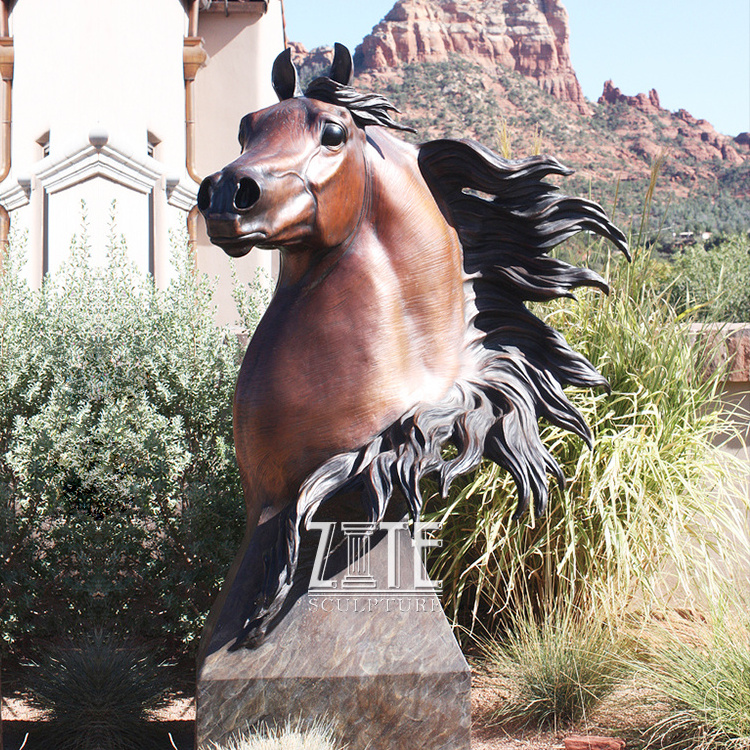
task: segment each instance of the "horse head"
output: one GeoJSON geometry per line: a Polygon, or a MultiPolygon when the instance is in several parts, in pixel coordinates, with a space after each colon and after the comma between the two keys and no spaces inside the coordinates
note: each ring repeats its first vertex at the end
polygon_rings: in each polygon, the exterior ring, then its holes
{"type": "MultiPolygon", "coordinates": [[[[297,75],[288,49],[275,60],[273,81],[280,103],[246,116],[241,121],[238,135],[241,151],[239,158],[202,182],[198,195],[198,206],[204,217],[210,239],[233,257],[242,257],[254,247],[281,247],[289,251],[326,250],[345,243],[357,226],[365,200],[366,176],[364,151],[366,142],[365,129],[357,125],[350,109],[317,98],[298,96],[297,75]]],[[[346,48],[338,44],[328,81],[330,86],[347,87],[351,76],[351,56],[346,48]]]]}

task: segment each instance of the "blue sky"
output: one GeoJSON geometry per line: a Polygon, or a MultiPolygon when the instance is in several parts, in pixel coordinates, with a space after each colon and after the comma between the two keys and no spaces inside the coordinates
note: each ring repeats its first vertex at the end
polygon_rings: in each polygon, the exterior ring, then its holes
{"type": "MultiPolygon", "coordinates": [[[[732,135],[750,130],[750,0],[563,0],[570,16],[572,61],[586,96],[595,101],[601,93],[604,81],[610,79],[626,94],[633,95],[656,87],[663,107],[672,110],[684,108],[696,117],[708,119],[719,131],[732,135]]],[[[288,37],[310,48],[339,41],[353,49],[394,4],[394,0],[284,0],[288,37]]]]}

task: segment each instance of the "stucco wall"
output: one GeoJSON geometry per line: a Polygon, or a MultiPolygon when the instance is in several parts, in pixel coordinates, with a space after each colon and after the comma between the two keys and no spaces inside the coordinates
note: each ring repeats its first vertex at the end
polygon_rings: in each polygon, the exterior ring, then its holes
{"type": "Polygon", "coordinates": [[[28,172],[39,158],[39,149],[34,140],[49,130],[51,157],[67,152],[86,142],[91,128],[98,123],[109,131],[110,139],[126,151],[146,155],[148,129],[162,139],[160,159],[179,171],[184,155],[182,49],[185,12],[180,0],[129,0],[125,3],[96,0],[18,0],[9,16],[15,49],[13,163],[18,172],[28,172]]]}
{"type": "MultiPolygon", "coordinates": [[[[271,70],[274,59],[284,48],[280,0],[269,0],[267,11],[262,17],[250,12],[224,15],[221,2],[214,6],[216,12],[201,12],[198,29],[209,57],[207,65],[197,73],[195,85],[196,106],[198,114],[196,128],[196,166],[200,176],[208,176],[238,157],[240,152],[237,137],[240,120],[247,113],[270,106],[277,101],[271,83],[271,70]]],[[[199,268],[217,279],[218,316],[220,323],[233,322],[235,317],[231,299],[231,274],[229,258],[218,248],[210,244],[201,219],[198,253],[199,268]]],[[[278,268],[277,251],[253,249],[250,254],[234,262],[238,279],[245,282],[253,280],[258,266],[273,276],[278,268]]]]}
{"type": "MultiPolygon", "coordinates": [[[[15,52],[12,124],[12,166],[10,175],[0,186],[0,201],[11,213],[12,227],[29,232],[27,278],[37,287],[44,269],[55,270],[67,255],[71,236],[81,229],[81,198],[87,202],[89,231],[95,259],[102,256],[110,219],[110,205],[116,200],[117,230],[125,236],[133,260],[144,270],[153,269],[158,285],[166,284],[170,275],[169,229],[183,227],[198,186],[187,176],[183,58],[183,40],[189,30],[185,4],[180,0],[130,0],[121,3],[98,0],[16,0],[9,17],[15,52]],[[103,135],[107,145],[94,147],[89,140],[92,131],[103,135]],[[154,234],[153,257],[149,257],[149,235],[154,234]],[[43,260],[46,221],[46,267],[43,260]]],[[[221,2],[200,13],[198,31],[209,57],[195,81],[196,125],[195,164],[200,177],[218,170],[238,155],[237,130],[241,116],[276,101],[270,82],[273,59],[284,48],[280,0],[234,3],[228,17],[221,2]]],[[[221,251],[210,245],[200,219],[199,268],[218,279],[219,321],[231,323],[235,318],[229,262],[221,251]]],[[[273,275],[277,261],[271,251],[256,251],[236,265],[240,279],[252,280],[259,265],[273,275]]]]}
{"type": "MultiPolygon", "coordinates": [[[[184,212],[166,205],[165,180],[167,176],[183,177],[185,145],[182,45],[186,13],[180,0],[128,0],[127,4],[93,0],[17,0],[9,18],[15,51],[13,94],[12,171],[2,190],[26,183],[31,190],[27,204],[12,212],[13,225],[29,229],[29,279],[36,285],[41,280],[42,210],[44,187],[37,177],[57,162],[89,146],[89,133],[94,129],[108,133],[108,145],[156,175],[153,184],[155,218],[160,231],[155,234],[157,256],[168,256],[166,226],[181,222],[184,212]],[[147,154],[149,131],[159,141],[152,160],[147,154]],[[49,155],[45,158],[39,141],[49,132],[49,155]]],[[[80,183],[49,193],[49,269],[53,269],[65,258],[71,236],[81,224],[80,198],[89,200],[89,230],[94,247],[104,245],[112,200],[118,200],[118,229],[125,235],[137,264],[148,269],[149,185],[137,192],[113,174],[84,176],[80,183]]]]}

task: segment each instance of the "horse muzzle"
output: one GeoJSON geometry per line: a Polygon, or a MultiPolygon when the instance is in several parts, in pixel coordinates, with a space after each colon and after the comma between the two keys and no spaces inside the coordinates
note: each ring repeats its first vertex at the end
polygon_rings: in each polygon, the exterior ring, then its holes
{"type": "Polygon", "coordinates": [[[203,179],[197,197],[197,205],[205,220],[208,234],[211,241],[233,257],[240,257],[248,252],[257,244],[267,237],[267,233],[254,226],[251,214],[261,196],[261,187],[254,177],[247,175],[238,177],[227,169],[203,179]]]}

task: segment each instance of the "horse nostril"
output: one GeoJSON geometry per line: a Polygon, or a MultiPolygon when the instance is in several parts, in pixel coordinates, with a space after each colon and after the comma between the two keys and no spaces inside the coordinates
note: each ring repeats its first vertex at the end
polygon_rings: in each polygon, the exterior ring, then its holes
{"type": "Polygon", "coordinates": [[[197,197],[197,204],[200,211],[204,212],[209,209],[211,200],[211,187],[210,178],[206,178],[201,183],[197,197]]]}
{"type": "Polygon", "coordinates": [[[245,177],[239,180],[238,187],[234,199],[234,205],[237,210],[247,210],[260,198],[260,189],[257,183],[251,178],[245,177]]]}

